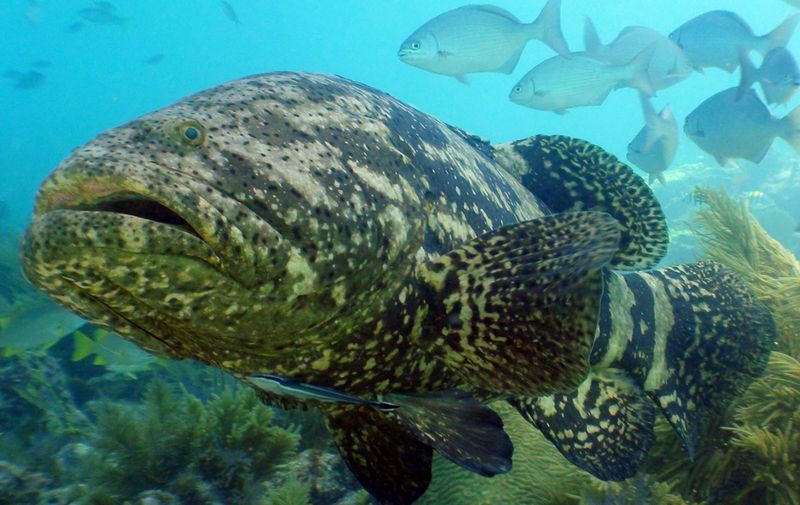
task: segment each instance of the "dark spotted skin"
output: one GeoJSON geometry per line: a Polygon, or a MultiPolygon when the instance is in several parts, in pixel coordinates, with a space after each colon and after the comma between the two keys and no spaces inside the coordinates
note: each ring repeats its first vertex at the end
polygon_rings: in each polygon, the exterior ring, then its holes
{"type": "Polygon", "coordinates": [[[234,374],[275,373],[357,394],[439,389],[453,387],[455,380],[420,342],[432,341],[437,336],[424,334],[427,310],[415,274],[423,263],[493,229],[544,215],[540,201],[486,155],[490,147],[375,90],[334,76],[281,73],[250,77],[214,88],[107,132],[77,150],[43,183],[24,247],[24,261],[27,277],[57,300],[96,323],[111,328],[154,351],[216,365],[234,374]],[[160,219],[141,213],[156,202],[168,210],[160,219]],[[193,140],[185,134],[191,127],[201,134],[193,140]]]}
{"type": "MultiPolygon", "coordinates": [[[[249,374],[275,374],[369,398],[392,393],[441,392],[455,387],[490,397],[506,396],[576,464],[602,478],[625,478],[635,471],[649,447],[653,408],[643,401],[645,393],[691,446],[711,411],[719,411],[763,369],[774,329],[769,316],[730,275],[711,264],[620,276],[603,265],[629,269],[653,266],[665,252],[667,235],[660,208],[643,182],[630,176],[630,169],[588,143],[562,137],[538,137],[495,148],[371,88],[333,76],[281,73],[244,78],[200,93],[105,133],[74,152],[43,183],[23,246],[23,265],[27,278],[61,304],[155,352],[217,366],[244,380],[249,374]],[[758,322],[745,317],[758,308],[758,322]]],[[[410,436],[432,424],[387,415],[370,408],[325,404],[326,415],[345,460],[366,487],[384,503],[410,504],[428,486],[431,446],[491,475],[508,470],[511,450],[467,452],[443,429],[410,436]]],[[[295,401],[264,395],[267,401],[290,407],[295,401]]],[[[502,428],[491,422],[478,426],[494,436],[502,428]]]]}

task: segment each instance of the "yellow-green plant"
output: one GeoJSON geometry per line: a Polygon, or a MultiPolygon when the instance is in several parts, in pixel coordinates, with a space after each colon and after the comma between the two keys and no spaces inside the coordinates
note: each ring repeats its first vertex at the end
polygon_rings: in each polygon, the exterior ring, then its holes
{"type": "Polygon", "coordinates": [[[800,263],[794,255],[771,237],[749,212],[746,201],[738,202],[728,196],[724,190],[714,190],[706,188],[699,188],[694,191],[694,200],[706,205],[698,211],[695,220],[695,231],[699,237],[706,257],[727,266],[740,276],[763,304],[771,311],[776,322],[778,333],[778,349],[794,357],[800,357],[800,263]]]}
{"type": "Polygon", "coordinates": [[[134,405],[103,400],[92,407],[97,424],[91,442],[93,450],[85,463],[85,479],[96,486],[94,502],[100,503],[109,498],[119,503],[149,489],[161,489],[175,494],[187,503],[259,503],[262,499],[262,482],[272,476],[277,466],[284,464],[295,454],[299,438],[297,433],[273,425],[273,411],[261,403],[253,392],[242,388],[227,391],[209,400],[205,405],[198,398],[182,389],[176,393],[166,382],[154,381],[146,391],[143,403],[134,405]]]}

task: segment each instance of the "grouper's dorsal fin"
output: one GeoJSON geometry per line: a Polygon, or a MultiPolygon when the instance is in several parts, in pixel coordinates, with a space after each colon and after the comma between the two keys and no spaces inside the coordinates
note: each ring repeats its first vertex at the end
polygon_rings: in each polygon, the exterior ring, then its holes
{"type": "Polygon", "coordinates": [[[345,462],[364,488],[383,505],[409,505],[418,499],[426,490],[430,482],[433,450],[380,411],[368,407],[339,405],[326,405],[323,409],[334,440],[345,462]]]}
{"type": "Polygon", "coordinates": [[[592,373],[575,391],[536,398],[518,398],[509,400],[526,419],[537,427],[558,449],[573,464],[601,479],[618,481],[632,477],[642,464],[654,442],[655,406],[642,389],[621,371],[609,369],[599,373],[592,373]]]}
{"type": "Polygon", "coordinates": [[[617,221],[607,214],[594,212],[576,212],[552,215],[497,229],[428,263],[418,273],[429,305],[422,344],[468,384],[480,389],[496,393],[532,396],[573,388],[582,382],[588,370],[588,358],[595,333],[602,287],[601,270],[616,253],[620,236],[617,221]]]}
{"type": "Polygon", "coordinates": [[[667,252],[668,232],[665,218],[659,203],[647,183],[617,158],[589,142],[568,137],[540,135],[514,142],[495,146],[495,159],[554,212],[589,210],[609,213],[620,222],[622,229],[620,248],[610,264],[611,268],[624,270],[652,269],[667,252]]]}

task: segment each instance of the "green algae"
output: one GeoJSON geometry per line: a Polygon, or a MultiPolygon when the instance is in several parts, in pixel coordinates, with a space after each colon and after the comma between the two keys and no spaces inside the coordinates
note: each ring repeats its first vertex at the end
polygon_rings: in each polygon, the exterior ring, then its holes
{"type": "Polygon", "coordinates": [[[274,474],[277,468],[295,455],[299,437],[296,433],[273,425],[273,410],[261,404],[254,393],[241,389],[224,392],[205,403],[183,389],[176,392],[166,382],[154,381],[146,390],[143,403],[135,405],[103,400],[92,406],[96,429],[89,442],[92,448],[83,463],[85,479],[95,490],[89,503],[119,502],[151,489],[165,490],[178,496],[183,502],[196,504],[229,503],[259,503],[263,497],[262,483],[274,474]]]}

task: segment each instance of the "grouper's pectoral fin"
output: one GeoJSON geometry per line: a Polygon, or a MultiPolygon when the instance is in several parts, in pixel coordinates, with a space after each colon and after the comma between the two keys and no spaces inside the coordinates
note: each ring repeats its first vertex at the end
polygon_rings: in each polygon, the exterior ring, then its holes
{"type": "Polygon", "coordinates": [[[323,408],[335,442],[344,460],[363,487],[383,505],[405,505],[413,503],[425,492],[431,480],[432,448],[417,439],[405,429],[381,412],[369,407],[331,405],[323,408]]]}
{"type": "Polygon", "coordinates": [[[419,274],[428,291],[429,312],[426,331],[432,336],[424,345],[467,383],[486,391],[521,396],[535,396],[573,388],[582,382],[588,371],[588,358],[595,333],[602,290],[601,268],[615,255],[620,238],[620,231],[616,220],[607,214],[595,212],[576,212],[552,215],[497,229],[431,262],[419,274]]]}
{"type": "Polygon", "coordinates": [[[503,429],[503,422],[499,415],[475,399],[469,393],[458,391],[435,392],[406,394],[388,394],[386,400],[399,406],[389,414],[418,439],[431,446],[448,459],[466,469],[484,476],[492,476],[509,471],[512,465],[513,444],[503,429]]]}
{"type": "Polygon", "coordinates": [[[654,431],[655,407],[645,392],[621,371],[609,369],[599,373],[593,373],[573,392],[566,394],[559,393],[540,398],[517,398],[510,401],[528,421],[535,425],[558,449],[573,464],[603,480],[623,480],[633,476],[644,460],[655,439],[654,431]]]}

